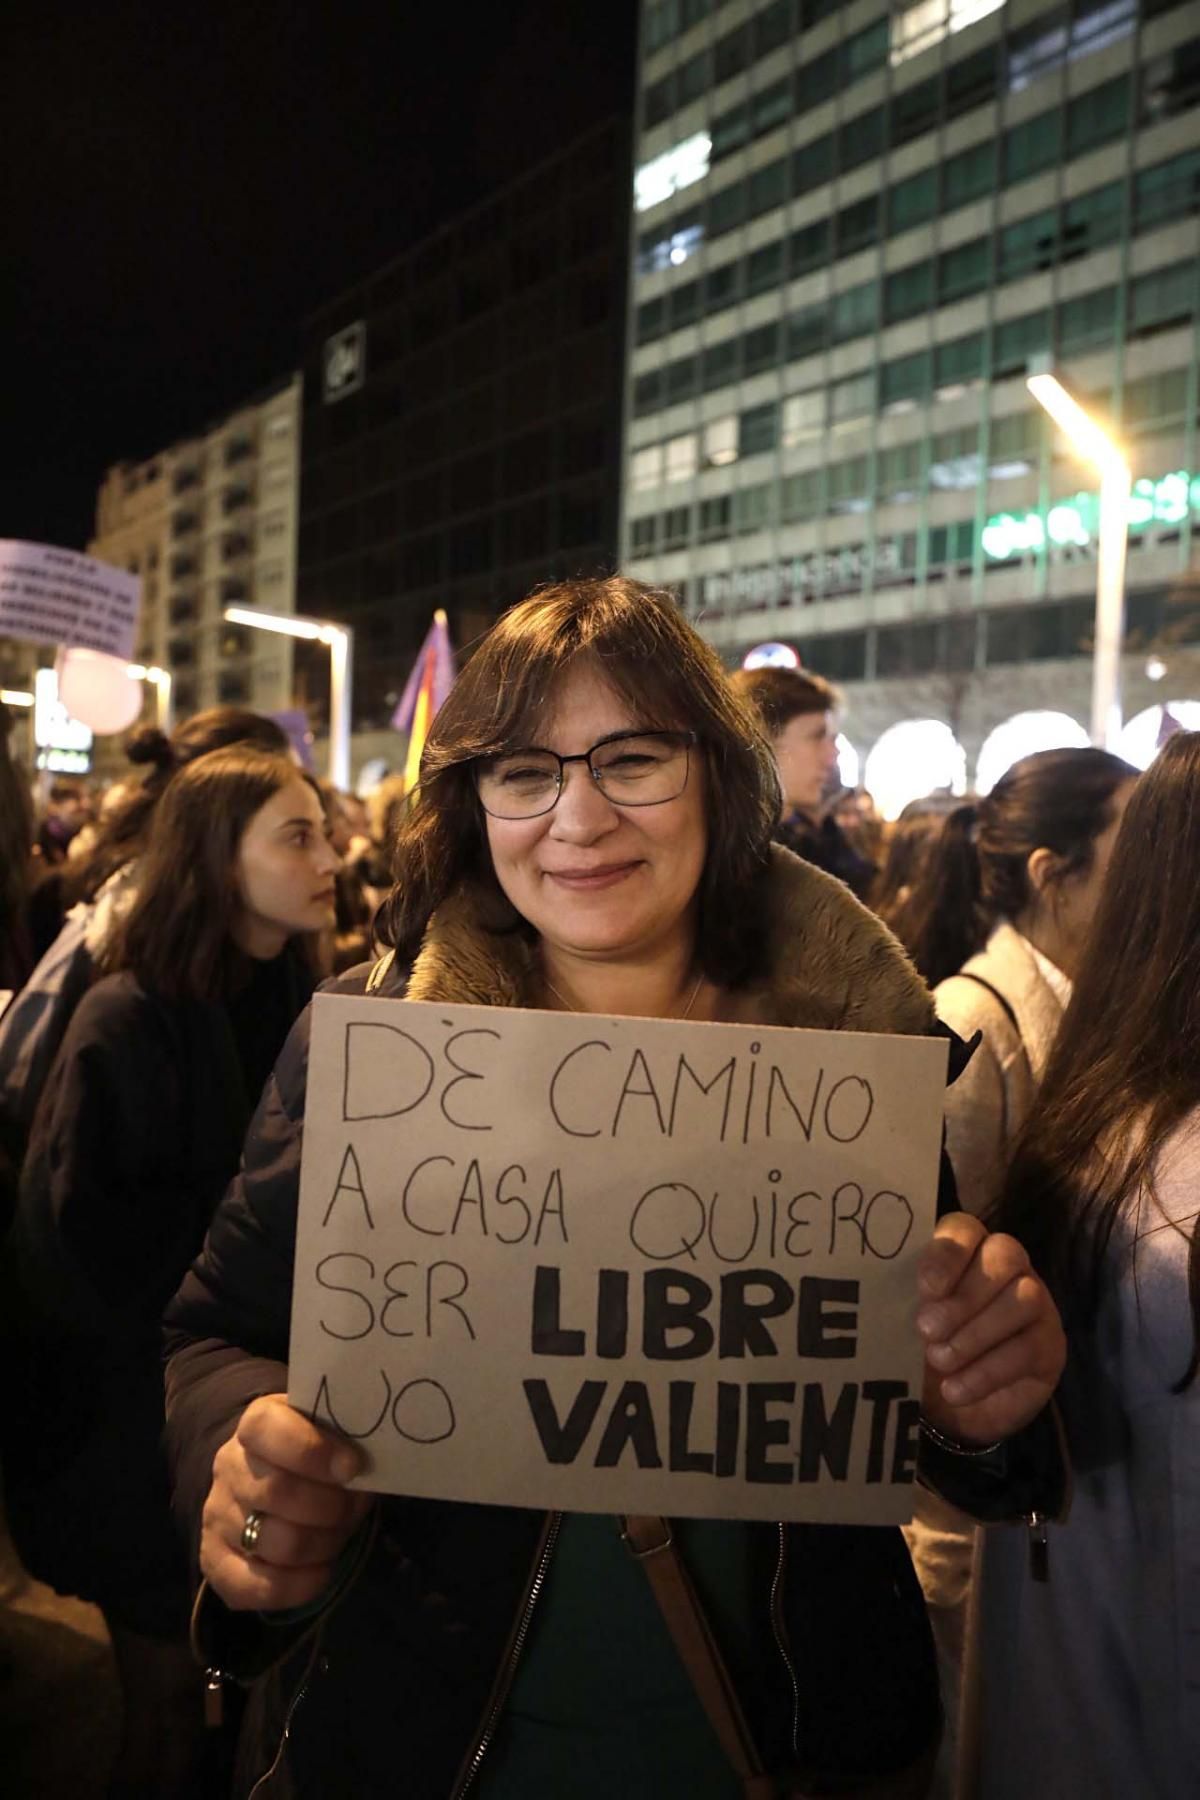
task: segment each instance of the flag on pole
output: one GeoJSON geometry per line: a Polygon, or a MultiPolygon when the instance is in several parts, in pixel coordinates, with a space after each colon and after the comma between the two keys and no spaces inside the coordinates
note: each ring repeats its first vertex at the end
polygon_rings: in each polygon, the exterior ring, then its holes
{"type": "Polygon", "coordinates": [[[446,613],[439,608],[435,614],[391,721],[393,730],[408,733],[408,748],[404,773],[406,790],[411,791],[417,780],[421,756],[431,723],[453,684],[456,672],[446,613]]]}

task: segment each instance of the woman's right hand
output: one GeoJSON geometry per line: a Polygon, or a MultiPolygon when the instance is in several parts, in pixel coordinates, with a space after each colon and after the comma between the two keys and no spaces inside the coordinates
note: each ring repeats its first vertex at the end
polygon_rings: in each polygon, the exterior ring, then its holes
{"type": "Polygon", "coordinates": [[[214,1456],[212,1484],[204,1507],[200,1548],[200,1568],[220,1597],[233,1610],[281,1611],[307,1605],[320,1598],[328,1587],[341,1552],[374,1501],[370,1493],[348,1490],[344,1484],[363,1469],[363,1457],[351,1442],[316,1425],[292,1407],[282,1393],[256,1399],[244,1410],[235,1431],[214,1456]],[[252,1553],[242,1548],[242,1536],[249,1514],[260,1514],[259,1534],[252,1553]]]}

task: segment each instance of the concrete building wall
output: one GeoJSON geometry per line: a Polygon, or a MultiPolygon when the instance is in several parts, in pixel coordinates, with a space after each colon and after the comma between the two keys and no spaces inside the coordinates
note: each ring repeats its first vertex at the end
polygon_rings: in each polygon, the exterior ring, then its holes
{"type": "Polygon", "coordinates": [[[107,472],[97,499],[97,532],[88,552],[142,576],[143,600],[136,651],[138,661],[167,668],[173,677],[176,720],[216,703],[236,703],[270,713],[290,706],[292,694],[292,641],[281,635],[230,625],[221,617],[225,606],[234,603],[284,615],[295,612],[301,379],[298,374],[191,438],[137,464],[119,463],[107,472]]]}
{"type": "Polygon", "coordinates": [[[1136,482],[1127,577],[1131,711],[1146,652],[1167,645],[1172,679],[1190,679],[1200,620],[1192,571],[1200,559],[1200,219],[1200,64],[1193,6],[1160,0],[943,7],[823,0],[647,0],[642,9],[622,507],[622,561],[633,574],[677,588],[691,617],[732,665],[760,641],[784,641],[846,689],[850,736],[868,741],[915,710],[959,717],[967,750],[1016,709],[1023,690],[1056,693],[1061,709],[1088,723],[1096,479],[1031,399],[1025,377],[1042,358],[1123,438],[1136,482]]]}

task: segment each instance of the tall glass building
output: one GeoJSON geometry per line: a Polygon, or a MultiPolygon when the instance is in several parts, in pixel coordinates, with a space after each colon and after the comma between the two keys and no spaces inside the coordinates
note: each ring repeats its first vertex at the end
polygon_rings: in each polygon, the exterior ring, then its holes
{"type": "Polygon", "coordinates": [[[1167,0],[926,0],[891,10],[880,0],[645,0],[641,15],[621,550],[631,573],[679,587],[691,615],[731,664],[762,641],[782,641],[846,689],[850,737],[864,753],[895,722],[924,714],[949,725],[969,764],[992,729],[1018,710],[1055,707],[1087,725],[1096,544],[1096,484],[1024,386],[1031,367],[1048,364],[1127,444],[1136,481],[1130,512],[1126,709],[1200,693],[1200,589],[1187,576],[1200,557],[1200,454],[1197,449],[1200,293],[1200,4],[1167,0]]]}

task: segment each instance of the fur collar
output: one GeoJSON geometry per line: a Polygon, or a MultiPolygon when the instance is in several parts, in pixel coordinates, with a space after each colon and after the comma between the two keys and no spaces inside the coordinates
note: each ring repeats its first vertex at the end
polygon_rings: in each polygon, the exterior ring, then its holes
{"type": "MultiPolygon", "coordinates": [[[[780,847],[773,847],[769,875],[767,976],[729,995],[722,1017],[731,1022],[925,1036],[935,1025],[932,997],[896,939],[840,882],[780,847]]],[[[537,978],[536,952],[518,928],[515,912],[500,896],[477,887],[463,887],[432,919],[405,989],[408,999],[449,1003],[526,1006],[534,1000],[537,978]]]]}

